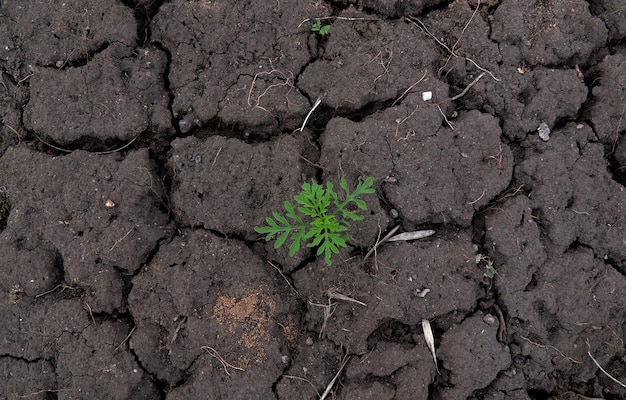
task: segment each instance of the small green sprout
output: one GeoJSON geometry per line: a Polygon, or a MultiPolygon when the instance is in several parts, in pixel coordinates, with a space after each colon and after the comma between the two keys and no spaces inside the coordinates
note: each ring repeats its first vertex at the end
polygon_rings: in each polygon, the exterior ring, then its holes
{"type": "Polygon", "coordinates": [[[359,179],[358,185],[354,191],[350,192],[345,177],[341,176],[340,185],[345,193],[345,200],[341,201],[334,189],[334,185],[328,181],[325,188],[315,182],[302,184],[302,192],[294,197],[297,208],[289,201],[285,201],[284,206],[286,213],[284,217],[277,212],[272,213],[273,217],[266,217],[267,225],[254,228],[257,233],[266,234],[266,242],[278,235],[273,248],[280,248],[288,238],[292,241],[289,250],[289,255],[294,256],[304,244],[308,247],[317,247],[317,256],[324,254],[326,264],[331,266],[331,255],[339,253],[339,247],[347,247],[349,221],[361,221],[364,217],[347,209],[348,205],[352,203],[359,209],[363,211],[367,210],[367,204],[357,196],[376,192],[373,188],[374,178],[370,177],[364,180],[359,179]]]}
{"type": "Polygon", "coordinates": [[[330,29],[330,25],[322,25],[321,21],[317,20],[313,25],[310,31],[317,32],[319,35],[324,36],[328,34],[329,34],[330,29]]]}
{"type": "Polygon", "coordinates": [[[493,280],[497,272],[493,264],[493,261],[489,260],[486,265],[485,267],[486,269],[486,273],[485,271],[484,276],[491,280],[493,280]]]}
{"type": "Polygon", "coordinates": [[[481,254],[477,254],[476,259],[476,263],[478,264],[482,264],[485,269],[483,276],[489,279],[490,281],[494,279],[497,273],[496,269],[492,260],[487,256],[481,254]]]}

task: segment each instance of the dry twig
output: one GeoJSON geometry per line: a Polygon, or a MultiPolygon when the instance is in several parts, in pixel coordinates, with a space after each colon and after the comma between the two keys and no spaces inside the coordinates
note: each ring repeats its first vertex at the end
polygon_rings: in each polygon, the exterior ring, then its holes
{"type": "Polygon", "coordinates": [[[447,117],[441,108],[440,104],[436,104],[437,107],[440,113],[449,127],[452,129],[450,130],[454,130],[454,128],[453,124],[449,121],[447,117]]]}
{"type": "Polygon", "coordinates": [[[134,331],[136,330],[136,326],[134,326],[131,330],[127,336],[114,350],[115,351],[116,351],[125,343],[126,343],[131,336],[134,331]]]}
{"type": "Polygon", "coordinates": [[[367,306],[367,304],[347,296],[340,293],[334,291],[334,289],[330,289],[327,291],[327,295],[329,299],[334,299],[346,301],[355,303],[363,306],[367,306]]]}
{"type": "Polygon", "coordinates": [[[73,290],[77,290],[79,288],[68,286],[70,285],[59,284],[51,289],[42,293],[35,295],[35,298],[38,298],[48,294],[54,292],[56,289],[61,288],[61,291],[58,293],[61,293],[67,289],[73,290]]]}
{"type": "Polygon", "coordinates": [[[304,19],[298,26],[299,29],[303,24],[313,20],[317,21],[334,20],[357,21],[380,21],[380,19],[376,18],[353,17],[348,17],[333,16],[329,17],[312,17],[304,19]]]}
{"type": "Polygon", "coordinates": [[[258,108],[266,112],[271,115],[274,115],[268,110],[260,105],[261,101],[261,98],[265,96],[272,88],[277,87],[287,86],[291,88],[293,87],[294,77],[292,72],[288,71],[289,75],[288,76],[282,71],[277,69],[273,69],[269,71],[262,71],[255,74],[252,81],[248,94],[247,100],[248,106],[254,108],[258,108]],[[265,88],[261,94],[257,97],[254,104],[252,104],[252,93],[255,87],[258,78],[266,75],[268,76],[275,75],[285,80],[281,83],[271,84],[265,88]]]}
{"type": "Polygon", "coordinates": [[[334,377],[328,385],[326,389],[322,395],[319,400],[324,400],[330,392],[336,381],[340,375],[343,369],[349,360],[350,358],[349,356],[345,356],[339,368],[339,369],[334,377]]]}
{"type": "Polygon", "coordinates": [[[135,229],[135,226],[133,226],[127,233],[115,242],[109,250],[109,252],[111,251],[122,241],[135,229]]]}
{"type": "MultiPolygon", "coordinates": [[[[118,148],[111,150],[95,152],[90,152],[91,154],[100,155],[104,155],[113,153],[118,152],[130,146],[135,140],[139,138],[139,135],[137,135],[126,144],[118,148]]],[[[58,151],[67,153],[71,153],[76,150],[67,149],[56,146],[42,139],[40,136],[33,132],[34,136],[40,141],[46,145],[58,151]]]]}
{"type": "Polygon", "coordinates": [[[213,357],[217,359],[222,365],[225,372],[229,377],[231,376],[227,368],[231,368],[235,370],[241,371],[245,371],[243,368],[237,367],[231,364],[224,360],[222,356],[213,348],[209,346],[203,346],[200,348],[206,351],[213,357]]]}
{"type": "Polygon", "coordinates": [[[371,254],[377,251],[378,247],[387,241],[390,237],[394,235],[396,231],[400,228],[400,225],[399,225],[395,227],[386,235],[380,240],[378,240],[365,256],[364,260],[368,258],[371,254]]]}
{"type": "Polygon", "coordinates": [[[310,385],[311,385],[317,396],[319,397],[320,395],[315,386],[311,381],[305,378],[300,377],[292,375],[283,375],[284,378],[298,380],[306,382],[310,385]]]}
{"type": "Polygon", "coordinates": [[[625,388],[626,388],[626,384],[623,383],[615,378],[606,371],[598,362],[593,356],[590,351],[590,346],[589,341],[590,340],[586,339],[586,343],[588,347],[587,355],[588,353],[588,355],[597,367],[608,377],[616,383],[625,388]]]}
{"type": "Polygon", "coordinates": [[[419,83],[425,79],[427,72],[425,69],[423,76],[422,74],[422,77],[412,84],[397,98],[394,101],[391,105],[391,107],[393,107],[414,87],[419,83]]]}
{"type": "Polygon", "coordinates": [[[338,304],[331,302],[330,297],[328,300],[328,304],[312,303],[314,302],[309,301],[310,305],[323,308],[323,320],[321,328],[319,333],[318,338],[322,337],[327,325],[329,319],[332,315],[338,304]]]}
{"type": "Polygon", "coordinates": [[[314,103],[311,109],[306,116],[302,125],[299,130],[301,132],[303,131],[311,115],[314,111],[321,103],[321,97],[318,97],[314,103]]]}
{"type": "Polygon", "coordinates": [[[84,304],[85,304],[88,310],[90,316],[92,320],[94,326],[95,328],[96,323],[92,310],[92,309],[89,304],[85,302],[84,304]]]}
{"type": "Polygon", "coordinates": [[[485,74],[485,72],[483,72],[469,84],[466,87],[462,92],[455,96],[450,99],[450,101],[453,101],[458,99],[465,95],[469,89],[477,83],[485,74]]]}
{"type": "Polygon", "coordinates": [[[462,57],[457,51],[457,47],[463,35],[479,10],[480,4],[480,0],[479,0],[474,11],[462,30],[457,40],[451,48],[444,43],[434,35],[420,19],[410,16],[405,17],[405,20],[413,24],[423,31],[426,35],[434,40],[438,44],[446,50],[450,55],[444,66],[440,70],[444,68],[451,58],[457,58],[461,57],[467,61],[472,63],[476,68],[488,74],[496,81],[500,81],[502,79],[497,78],[493,73],[478,64],[472,59],[468,57],[462,57]]]}
{"type": "Polygon", "coordinates": [[[560,350],[554,346],[550,345],[546,345],[536,342],[535,342],[528,338],[523,336],[520,336],[521,338],[534,345],[541,348],[546,349],[550,349],[554,350],[559,353],[562,357],[568,360],[573,363],[577,364],[581,364],[582,362],[566,355],[560,350]]]}
{"type": "Polygon", "coordinates": [[[300,294],[299,293],[280,269],[270,261],[268,259],[268,262],[283,278],[294,293],[299,297],[300,297],[300,294]]]}

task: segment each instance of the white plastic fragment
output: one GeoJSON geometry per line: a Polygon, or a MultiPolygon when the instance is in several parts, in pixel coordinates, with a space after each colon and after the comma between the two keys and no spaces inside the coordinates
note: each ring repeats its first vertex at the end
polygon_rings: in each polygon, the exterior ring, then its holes
{"type": "Polygon", "coordinates": [[[428,101],[432,99],[432,91],[424,91],[426,92],[422,92],[422,97],[423,101],[428,101]]]}
{"type": "Polygon", "coordinates": [[[539,126],[537,130],[540,138],[544,141],[548,141],[549,140],[551,131],[548,125],[544,122],[542,122],[539,126]]]}
{"type": "Polygon", "coordinates": [[[433,230],[421,230],[419,231],[407,232],[401,233],[392,237],[387,240],[390,241],[406,241],[419,239],[423,238],[428,237],[434,234],[436,232],[433,230]]]}
{"type": "Polygon", "coordinates": [[[431,290],[429,288],[425,288],[417,293],[417,296],[421,298],[425,298],[425,297],[431,290]]]}
{"type": "Polygon", "coordinates": [[[425,339],[427,346],[432,354],[436,369],[438,374],[440,374],[439,370],[438,370],[434,338],[430,324],[427,319],[422,319],[421,323],[425,339]]]}

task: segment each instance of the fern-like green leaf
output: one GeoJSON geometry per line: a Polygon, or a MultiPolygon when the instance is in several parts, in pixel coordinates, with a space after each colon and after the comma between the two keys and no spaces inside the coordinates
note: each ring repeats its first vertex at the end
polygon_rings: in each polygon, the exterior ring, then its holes
{"type": "Polygon", "coordinates": [[[296,214],[294,206],[288,201],[285,201],[284,206],[284,207],[287,212],[286,214],[287,218],[294,219],[292,220],[296,221],[299,226],[304,226],[305,224],[300,215],[296,214]]]}
{"type": "Polygon", "coordinates": [[[341,209],[342,218],[347,219],[349,219],[353,221],[359,221],[364,219],[364,216],[359,215],[352,212],[346,209],[341,209]]]}
{"type": "Polygon", "coordinates": [[[343,189],[347,196],[348,195],[350,194],[350,191],[346,181],[345,176],[341,176],[340,181],[340,185],[342,189],[343,189]]]}
{"type": "Polygon", "coordinates": [[[358,210],[367,210],[367,203],[357,196],[376,192],[373,188],[374,178],[370,177],[363,181],[359,181],[354,191],[350,192],[346,179],[342,176],[340,180],[340,186],[345,193],[345,200],[340,201],[332,183],[327,181],[326,188],[315,182],[302,184],[302,191],[294,197],[296,205],[288,201],[284,202],[285,216],[273,211],[272,216],[265,219],[266,225],[254,228],[256,232],[266,235],[265,239],[269,241],[275,238],[274,248],[280,248],[290,239],[289,254],[293,256],[304,246],[317,248],[317,255],[323,255],[327,265],[331,266],[331,258],[333,254],[338,254],[341,247],[346,247],[349,239],[347,232],[350,221],[359,221],[365,217],[345,208],[352,202],[358,210]],[[335,208],[330,210],[332,204],[335,208]]]}
{"type": "Polygon", "coordinates": [[[302,241],[305,233],[304,230],[301,230],[292,236],[292,243],[290,246],[289,250],[289,254],[292,258],[300,249],[302,241]]]}
{"type": "Polygon", "coordinates": [[[359,209],[364,211],[367,210],[367,205],[366,205],[365,201],[364,201],[360,199],[356,199],[356,198],[352,200],[359,209]]]}
{"type": "Polygon", "coordinates": [[[317,255],[324,254],[326,264],[330,266],[331,264],[331,258],[332,254],[338,254],[339,252],[336,244],[332,240],[325,238],[320,244],[318,248],[317,255]]]}
{"type": "Polygon", "coordinates": [[[298,207],[298,211],[307,216],[314,218],[318,216],[317,209],[317,205],[315,202],[315,192],[317,184],[316,183],[310,184],[305,182],[302,186],[302,192],[294,197],[294,200],[302,207],[298,207]]]}
{"type": "Polygon", "coordinates": [[[291,226],[290,225],[288,221],[287,221],[285,217],[282,216],[276,212],[273,212],[273,215],[275,219],[285,227],[291,226]]]}
{"type": "Polygon", "coordinates": [[[285,242],[288,237],[289,233],[289,231],[284,231],[276,240],[274,246],[276,249],[282,246],[285,242]]]}

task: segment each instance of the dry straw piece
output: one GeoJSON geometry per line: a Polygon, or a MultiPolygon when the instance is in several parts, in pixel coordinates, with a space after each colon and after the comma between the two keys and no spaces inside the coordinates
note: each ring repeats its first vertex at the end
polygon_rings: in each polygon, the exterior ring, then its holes
{"type": "Polygon", "coordinates": [[[623,387],[626,388],[626,384],[622,383],[622,382],[615,378],[607,372],[593,356],[591,353],[590,348],[589,340],[587,339],[586,338],[586,342],[588,349],[587,353],[588,355],[594,363],[601,371],[602,372],[613,381],[623,387]]]}
{"type": "Polygon", "coordinates": [[[438,375],[441,372],[438,370],[434,338],[430,324],[427,319],[422,319],[421,323],[426,343],[433,357],[434,362],[438,375]]]}
{"type": "Polygon", "coordinates": [[[433,230],[418,230],[420,231],[407,232],[401,233],[392,237],[387,240],[389,241],[404,241],[415,240],[425,238],[433,235],[436,232],[433,230]]]}
{"type": "Polygon", "coordinates": [[[390,241],[407,241],[425,238],[433,235],[436,232],[433,230],[424,230],[409,232],[405,232],[394,236],[395,232],[401,227],[398,225],[392,229],[389,233],[375,244],[368,252],[363,259],[367,259],[371,254],[376,252],[378,248],[384,243],[390,241]]]}

